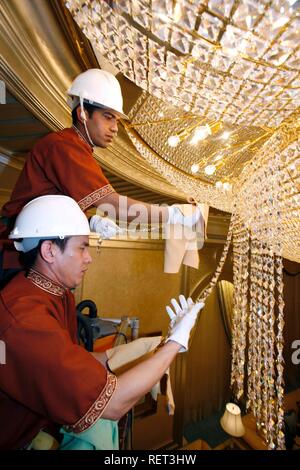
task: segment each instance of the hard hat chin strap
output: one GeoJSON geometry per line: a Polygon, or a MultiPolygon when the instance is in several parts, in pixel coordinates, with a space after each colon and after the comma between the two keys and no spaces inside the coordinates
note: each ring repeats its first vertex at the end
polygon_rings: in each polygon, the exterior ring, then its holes
{"type": "Polygon", "coordinates": [[[86,120],[84,120],[84,123],[85,131],[87,135],[89,142],[92,147],[96,146],[95,145],[92,140],[89,134],[87,127],[86,120]]]}
{"type": "Polygon", "coordinates": [[[87,120],[86,115],[84,110],[83,97],[81,93],[79,99],[80,99],[81,117],[82,118],[85,130],[88,140],[91,146],[93,147],[95,146],[90,136],[87,126],[86,122],[87,120]]]}

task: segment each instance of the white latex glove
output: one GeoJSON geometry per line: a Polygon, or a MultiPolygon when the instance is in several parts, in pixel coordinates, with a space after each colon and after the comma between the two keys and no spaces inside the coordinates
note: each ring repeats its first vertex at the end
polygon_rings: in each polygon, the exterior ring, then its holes
{"type": "Polygon", "coordinates": [[[179,295],[180,306],[175,298],[171,300],[174,310],[168,306],[166,308],[168,314],[171,320],[169,327],[168,338],[167,336],[166,342],[171,340],[177,342],[182,346],[179,352],[184,352],[188,350],[188,344],[190,333],[196,321],[199,311],[206,305],[202,302],[194,303],[191,298],[186,299],[183,295],[179,295]]]}
{"type": "Polygon", "coordinates": [[[201,211],[199,207],[198,207],[187,205],[190,206],[190,215],[184,215],[180,209],[180,208],[175,205],[171,205],[173,206],[168,206],[168,219],[167,224],[180,224],[189,227],[191,227],[197,223],[201,215],[201,211]]]}
{"type": "Polygon", "coordinates": [[[91,231],[100,234],[101,238],[104,239],[108,239],[112,238],[118,234],[122,234],[124,231],[114,222],[110,219],[106,217],[105,218],[98,215],[94,215],[90,220],[90,227],[91,231]]]}

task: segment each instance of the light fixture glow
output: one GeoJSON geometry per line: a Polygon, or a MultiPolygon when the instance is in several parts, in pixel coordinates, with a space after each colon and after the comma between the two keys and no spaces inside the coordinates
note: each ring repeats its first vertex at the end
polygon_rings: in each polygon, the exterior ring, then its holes
{"type": "Polygon", "coordinates": [[[191,167],[191,172],[194,174],[198,172],[199,170],[199,165],[197,164],[193,164],[191,167]]]}
{"type": "Polygon", "coordinates": [[[225,182],[224,184],[223,182],[223,187],[225,191],[227,191],[231,190],[232,187],[230,183],[229,182],[225,182]]]}
{"type": "Polygon", "coordinates": [[[214,174],[216,170],[216,166],[214,165],[207,165],[204,170],[204,172],[208,175],[212,175],[214,174]]]}
{"type": "Polygon", "coordinates": [[[229,138],[231,134],[229,131],[224,131],[222,135],[221,134],[221,138],[225,140],[229,138]]]}
{"type": "Polygon", "coordinates": [[[180,141],[180,139],[177,135],[173,135],[168,138],[168,145],[171,147],[176,147],[180,141]]]}
{"type": "Polygon", "coordinates": [[[225,411],[220,421],[222,428],[230,435],[236,437],[242,437],[245,433],[245,428],[242,421],[240,408],[234,403],[227,403],[225,411]]]}
{"type": "Polygon", "coordinates": [[[203,140],[209,136],[207,135],[211,135],[212,133],[210,126],[206,124],[205,126],[201,126],[195,129],[192,139],[191,139],[190,143],[194,145],[198,143],[199,141],[203,140]]]}

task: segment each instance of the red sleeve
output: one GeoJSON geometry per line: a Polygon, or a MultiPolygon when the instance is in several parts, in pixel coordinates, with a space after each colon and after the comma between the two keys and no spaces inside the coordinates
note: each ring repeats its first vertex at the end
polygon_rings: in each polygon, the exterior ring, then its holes
{"type": "Polygon", "coordinates": [[[50,144],[45,156],[44,167],[48,177],[54,182],[62,193],[71,197],[77,201],[83,211],[93,205],[98,206],[102,198],[115,191],[112,187],[95,160],[91,152],[84,144],[79,146],[77,141],[72,139],[61,139],[55,141],[50,144]]]}
{"type": "Polygon", "coordinates": [[[16,322],[6,331],[4,339],[7,347],[6,353],[8,359],[4,369],[5,377],[2,377],[1,386],[4,393],[33,411],[59,424],[67,426],[74,432],[82,432],[94,424],[101,416],[113,394],[116,387],[116,377],[108,372],[92,355],[80,346],[73,343],[67,330],[62,328],[55,318],[45,315],[41,312],[42,306],[39,304],[37,312],[30,305],[24,306],[33,310],[31,315],[21,322],[16,322]]]}

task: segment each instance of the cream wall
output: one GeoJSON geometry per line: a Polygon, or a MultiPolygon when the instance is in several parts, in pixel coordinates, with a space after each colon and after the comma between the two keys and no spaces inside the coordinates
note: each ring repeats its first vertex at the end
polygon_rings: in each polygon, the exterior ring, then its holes
{"type": "Polygon", "coordinates": [[[178,296],[181,291],[182,271],[177,274],[163,274],[164,250],[163,241],[122,241],[104,241],[99,251],[95,246],[90,248],[93,261],[89,268],[80,291],[77,295],[77,299],[92,299],[98,307],[98,315],[112,318],[124,316],[139,317],[140,321],[140,335],[158,334],[162,331],[166,332],[169,323],[165,308],[171,298],[178,296]]]}

